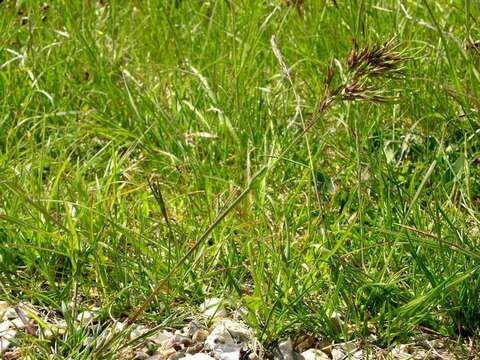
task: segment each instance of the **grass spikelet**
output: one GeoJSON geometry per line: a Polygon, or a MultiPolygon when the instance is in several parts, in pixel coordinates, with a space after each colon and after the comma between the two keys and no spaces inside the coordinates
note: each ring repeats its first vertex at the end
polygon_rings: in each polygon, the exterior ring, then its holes
{"type": "Polygon", "coordinates": [[[365,46],[359,49],[355,40],[353,42],[352,49],[346,59],[347,69],[347,80],[335,88],[332,85],[335,74],[335,69],[332,63],[328,66],[325,77],[325,81],[326,91],[318,106],[318,112],[323,113],[335,100],[350,101],[367,101],[377,103],[384,103],[397,101],[397,97],[388,95],[385,85],[386,80],[400,78],[402,74],[403,64],[408,58],[404,56],[400,50],[400,45],[395,43],[393,38],[378,46],[365,46]],[[374,83],[373,78],[382,78],[385,83],[374,83]]]}

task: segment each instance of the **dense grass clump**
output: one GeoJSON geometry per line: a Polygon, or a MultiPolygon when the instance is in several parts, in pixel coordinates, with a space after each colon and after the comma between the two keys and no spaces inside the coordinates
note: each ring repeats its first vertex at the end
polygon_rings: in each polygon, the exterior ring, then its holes
{"type": "Polygon", "coordinates": [[[480,9],[472,2],[312,1],[149,1],[129,2],[75,1],[44,3],[32,0],[0,2],[0,299],[15,302],[25,300],[68,313],[67,303],[101,307],[103,313],[136,321],[137,317],[177,325],[207,297],[224,297],[230,306],[246,306],[246,320],[265,344],[300,328],[334,341],[376,334],[382,346],[424,330],[450,336],[475,337],[480,328],[480,55],[478,50],[480,9]]]}

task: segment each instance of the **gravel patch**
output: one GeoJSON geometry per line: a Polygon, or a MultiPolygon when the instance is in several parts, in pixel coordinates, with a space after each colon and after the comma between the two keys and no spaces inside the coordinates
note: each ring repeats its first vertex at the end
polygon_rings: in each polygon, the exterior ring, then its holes
{"type": "MultiPolygon", "coordinates": [[[[282,339],[274,346],[265,350],[256,338],[253,330],[239,320],[228,319],[219,299],[209,300],[200,306],[199,317],[209,317],[212,325],[207,328],[199,322],[193,321],[180,330],[162,329],[151,328],[145,325],[133,325],[129,337],[131,345],[121,350],[115,355],[115,359],[158,360],[249,360],[271,359],[276,360],[316,360],[377,359],[408,360],[433,359],[437,360],[448,359],[479,359],[472,351],[469,355],[465,350],[474,346],[463,346],[463,352],[449,339],[427,334],[404,344],[399,344],[388,350],[374,345],[374,341],[351,341],[337,344],[329,343],[310,334],[303,334],[282,339]]],[[[25,303],[14,305],[0,301],[0,358],[11,360],[22,358],[22,343],[28,342],[28,337],[32,337],[45,341],[51,342],[52,346],[66,335],[67,323],[55,312],[25,303]]],[[[80,312],[76,317],[74,325],[86,330],[98,326],[98,309],[80,312]]],[[[125,324],[121,321],[116,321],[113,328],[119,332],[125,324]]],[[[86,338],[85,347],[94,338],[86,338]]]]}

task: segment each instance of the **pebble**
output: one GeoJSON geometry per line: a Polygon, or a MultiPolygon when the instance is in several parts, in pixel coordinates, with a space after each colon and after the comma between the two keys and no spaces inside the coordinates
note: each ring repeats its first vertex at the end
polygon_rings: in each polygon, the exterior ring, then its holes
{"type": "Polygon", "coordinates": [[[3,356],[4,353],[10,349],[13,342],[17,334],[16,330],[11,329],[3,332],[2,331],[2,335],[0,338],[0,356],[3,356]]]}
{"type": "Polygon", "coordinates": [[[63,336],[65,333],[67,326],[66,321],[62,321],[56,324],[50,324],[50,326],[44,330],[43,329],[45,338],[50,340],[58,336],[63,336]]]}
{"type": "Polygon", "coordinates": [[[27,325],[22,320],[21,318],[17,318],[10,321],[13,326],[14,327],[18,329],[25,329],[27,325]]]}
{"type": "Polygon", "coordinates": [[[353,355],[350,355],[355,359],[364,359],[364,353],[362,349],[360,349],[353,353],[353,355]]]}
{"type": "MultiPolygon", "coordinates": [[[[22,352],[21,349],[14,349],[16,350],[9,351],[3,354],[5,360],[14,360],[21,359],[22,352]]],[[[24,357],[25,360],[29,360],[32,358],[26,357],[24,357]]]]}
{"type": "Polygon", "coordinates": [[[316,349],[310,349],[301,353],[301,354],[305,360],[330,360],[329,356],[327,354],[320,350],[316,349]]]}
{"type": "MultiPolygon", "coordinates": [[[[174,333],[164,330],[158,330],[147,336],[141,337],[151,329],[143,325],[136,325],[130,334],[130,340],[139,339],[138,344],[129,348],[130,354],[129,358],[140,360],[257,360],[264,357],[252,330],[240,321],[226,319],[218,316],[226,314],[222,299],[212,298],[206,300],[201,306],[203,316],[215,319],[212,327],[208,329],[193,321],[174,333]]],[[[10,360],[20,358],[22,349],[18,347],[16,338],[18,334],[29,332],[43,340],[48,339],[52,344],[67,332],[67,323],[59,316],[54,317],[56,313],[48,310],[41,311],[25,302],[14,306],[0,300],[0,358],[10,360]],[[48,326],[39,328],[34,317],[28,316],[33,312],[48,326]],[[38,329],[39,333],[30,329],[38,329]]],[[[368,355],[355,340],[331,346],[329,342],[322,344],[325,339],[319,339],[307,334],[292,339],[286,338],[279,342],[268,355],[275,360],[341,360],[346,359],[361,360],[368,355]]],[[[444,348],[446,339],[433,337],[418,341],[413,341],[408,345],[397,345],[388,353],[378,347],[376,351],[382,354],[386,354],[397,360],[429,358],[431,349],[439,356],[435,350],[444,348]]],[[[98,317],[99,312],[93,308],[78,314],[75,325],[84,327],[87,332],[86,345],[93,341],[92,325],[98,317]]],[[[108,337],[113,329],[116,333],[124,328],[124,322],[117,321],[99,336],[108,337]]],[[[346,326],[340,314],[334,313],[331,320],[340,327],[346,326]]],[[[441,355],[450,358],[450,353],[440,351],[441,355]]]]}
{"type": "Polygon", "coordinates": [[[116,333],[120,332],[122,331],[124,327],[124,323],[120,321],[116,321],[114,326],[115,332],[116,333]]]}
{"type": "Polygon", "coordinates": [[[146,360],[150,358],[150,357],[147,352],[141,351],[136,351],[134,354],[134,360],[146,360]]]}
{"type": "Polygon", "coordinates": [[[221,321],[218,324],[224,327],[237,342],[243,342],[252,340],[253,336],[253,332],[245,325],[238,322],[235,322],[231,320],[226,319],[221,321]]]}
{"type": "Polygon", "coordinates": [[[238,360],[240,357],[240,353],[242,348],[242,344],[238,344],[234,339],[228,329],[224,325],[222,322],[214,327],[212,331],[205,341],[205,348],[212,351],[216,359],[223,360],[238,360]]]}
{"type": "Polygon", "coordinates": [[[5,301],[0,301],[0,321],[4,319],[4,315],[6,311],[10,308],[10,305],[5,301]]]}
{"type": "Polygon", "coordinates": [[[277,344],[276,346],[273,350],[273,359],[276,360],[299,360],[303,359],[301,355],[293,350],[293,346],[292,342],[290,338],[287,338],[277,344]]]}
{"type": "Polygon", "coordinates": [[[202,329],[202,326],[197,323],[194,320],[187,325],[185,326],[184,327],[181,333],[187,336],[192,337],[198,330],[202,329]]]}
{"type": "Polygon", "coordinates": [[[11,343],[8,339],[2,337],[1,339],[0,337],[0,356],[3,356],[4,353],[9,350],[11,343]]]}
{"type": "Polygon", "coordinates": [[[161,354],[164,358],[168,358],[177,352],[177,351],[174,347],[170,347],[172,348],[169,348],[163,351],[161,354]]]}
{"type": "Polygon", "coordinates": [[[242,352],[247,344],[255,342],[253,333],[246,325],[227,319],[223,319],[216,323],[213,329],[205,340],[205,348],[211,350],[216,358],[222,360],[238,360],[241,356],[242,352]]]}
{"type": "Polygon", "coordinates": [[[3,333],[9,329],[11,325],[10,321],[6,320],[0,323],[0,336],[3,336],[3,333]]]}
{"type": "Polygon", "coordinates": [[[184,357],[178,360],[215,360],[214,358],[206,354],[202,353],[197,353],[193,355],[190,355],[188,354],[184,357]]]}
{"type": "Polygon", "coordinates": [[[208,337],[209,333],[206,329],[198,329],[193,335],[192,337],[192,341],[196,343],[201,342],[203,343],[206,339],[208,337]]]}
{"type": "Polygon", "coordinates": [[[14,307],[9,307],[11,308],[6,309],[3,315],[3,318],[9,320],[13,319],[18,318],[18,316],[17,312],[16,312],[14,307]]]}
{"type": "Polygon", "coordinates": [[[156,333],[149,338],[150,341],[154,343],[163,347],[167,347],[167,344],[170,344],[172,339],[174,339],[174,335],[172,333],[165,330],[161,330],[156,333]]]}
{"type": "Polygon", "coordinates": [[[76,318],[76,321],[84,325],[87,325],[93,322],[95,315],[92,311],[84,311],[80,313],[79,313],[76,318]]]}
{"type": "Polygon", "coordinates": [[[407,352],[403,350],[405,350],[405,346],[403,345],[397,345],[392,349],[390,353],[393,359],[403,360],[410,359],[411,359],[412,356],[407,352]]]}
{"type": "Polygon", "coordinates": [[[332,360],[342,360],[346,357],[345,353],[342,350],[335,348],[331,350],[332,360]]]}
{"type": "Polygon", "coordinates": [[[140,337],[150,330],[146,326],[142,325],[136,325],[130,333],[129,338],[130,336],[130,340],[133,340],[140,337]]]}
{"type": "Polygon", "coordinates": [[[229,332],[228,332],[224,326],[219,325],[214,328],[205,340],[205,344],[209,349],[213,350],[218,347],[224,345],[231,345],[235,344],[233,338],[229,332]]]}

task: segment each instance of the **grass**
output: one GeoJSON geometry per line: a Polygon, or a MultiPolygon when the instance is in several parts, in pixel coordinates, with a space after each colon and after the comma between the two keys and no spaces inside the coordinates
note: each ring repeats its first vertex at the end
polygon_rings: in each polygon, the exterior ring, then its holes
{"type": "MultiPolygon", "coordinates": [[[[48,6],[36,0],[0,3],[0,299],[15,302],[24,300],[54,309],[70,318],[86,307],[100,306],[102,317],[131,318],[137,308],[142,321],[178,326],[207,297],[220,296],[234,308],[239,302],[249,310],[246,319],[265,346],[301,328],[334,341],[365,337],[374,330],[384,347],[425,329],[455,338],[478,336],[480,303],[480,164],[480,61],[478,49],[480,9],[474,2],[372,1],[236,1],[52,2],[48,6]],[[394,73],[354,67],[363,49],[373,52],[388,46],[400,62],[394,73]],[[342,315],[342,325],[331,318],[334,312],[342,315]],[[77,310],[65,305],[77,301],[77,310]]],[[[95,348],[82,346],[86,335],[71,326],[56,346],[57,356],[92,357],[95,348]]],[[[46,357],[50,344],[25,338],[29,351],[40,358],[46,357]]]]}

